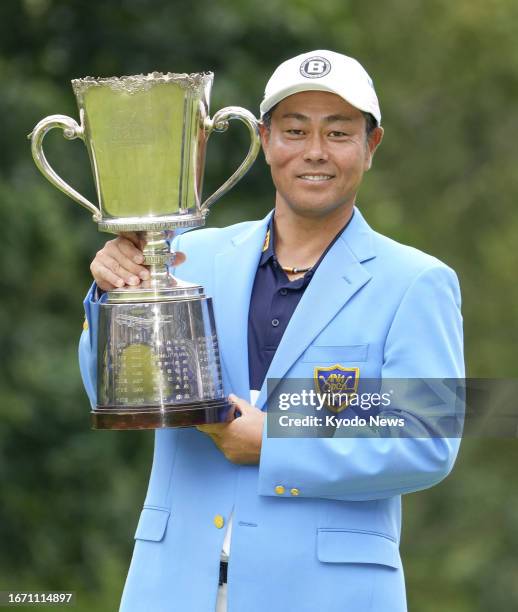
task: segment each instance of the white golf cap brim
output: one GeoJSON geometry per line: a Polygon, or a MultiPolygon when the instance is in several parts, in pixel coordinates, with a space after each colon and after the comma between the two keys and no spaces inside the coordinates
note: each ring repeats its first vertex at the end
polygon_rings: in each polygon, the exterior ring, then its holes
{"type": "Polygon", "coordinates": [[[318,50],[299,55],[284,62],[275,70],[266,86],[264,98],[260,106],[261,118],[277,104],[288,96],[305,91],[327,91],[337,95],[359,110],[373,115],[379,126],[381,122],[381,114],[378,100],[371,78],[359,62],[353,58],[334,52],[326,50],[318,50]]]}

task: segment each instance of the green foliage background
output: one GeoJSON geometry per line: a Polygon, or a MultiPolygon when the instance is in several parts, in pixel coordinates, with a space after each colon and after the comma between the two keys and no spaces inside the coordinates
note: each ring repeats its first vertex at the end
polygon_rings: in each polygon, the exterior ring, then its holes
{"type": "MultiPolygon", "coordinates": [[[[0,225],[2,229],[0,415],[0,589],[70,589],[78,592],[77,610],[116,611],[132,548],[132,535],[145,493],[152,452],[152,432],[90,432],[88,403],[81,386],[75,351],[83,319],[81,300],[90,283],[88,263],[104,240],[85,212],[48,184],[34,168],[26,135],[40,118],[58,112],[78,117],[69,79],[86,75],[105,76],[153,71],[215,71],[212,109],[238,104],[257,112],[265,82],[279,61],[307,49],[330,48],[358,57],[373,76],[382,107],[385,138],[358,201],[374,228],[440,257],[458,271],[463,291],[468,375],[475,377],[516,377],[518,350],[517,148],[518,122],[518,3],[514,0],[387,0],[378,3],[361,0],[264,0],[260,3],[238,0],[123,0],[116,2],[57,0],[7,0],[0,4],[0,108],[2,143],[0,150],[0,225]]],[[[517,440],[464,440],[455,472],[437,488],[405,497],[403,547],[410,610],[421,612],[476,612],[490,609],[502,612],[518,610],[518,489],[516,484],[517,440]]],[[[216,206],[209,222],[220,225],[263,216],[273,205],[273,189],[262,159],[236,189],[216,206]]],[[[88,160],[80,142],[67,142],[56,132],[46,138],[48,157],[61,174],[92,200],[94,194],[88,160]]],[[[247,145],[245,128],[234,127],[229,133],[212,137],[207,165],[206,192],[213,191],[241,160],[247,145]]]]}

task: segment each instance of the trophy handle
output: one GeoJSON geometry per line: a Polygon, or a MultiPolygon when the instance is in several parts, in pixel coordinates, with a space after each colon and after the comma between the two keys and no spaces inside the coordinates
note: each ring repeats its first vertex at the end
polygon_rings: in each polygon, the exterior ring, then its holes
{"type": "Polygon", "coordinates": [[[93,214],[94,221],[98,222],[102,219],[101,211],[93,204],[69,185],[55,172],[46,159],[43,149],[43,140],[47,132],[54,128],[61,128],[66,139],[71,140],[77,138],[83,139],[83,128],[73,119],[65,115],[55,114],[42,119],[28,136],[31,140],[31,149],[33,158],[36,165],[41,172],[54,186],[86,208],[93,214]]]}
{"type": "Polygon", "coordinates": [[[205,121],[205,128],[207,131],[207,138],[214,131],[219,132],[223,132],[227,130],[229,126],[229,120],[238,119],[247,125],[249,130],[251,141],[248,152],[244,160],[234,173],[210,196],[204,201],[200,208],[202,213],[207,214],[208,210],[212,204],[220,198],[236,184],[247,172],[255,160],[259,152],[261,144],[259,134],[258,120],[249,111],[240,107],[230,106],[222,109],[216,112],[212,119],[208,118],[205,121]]]}

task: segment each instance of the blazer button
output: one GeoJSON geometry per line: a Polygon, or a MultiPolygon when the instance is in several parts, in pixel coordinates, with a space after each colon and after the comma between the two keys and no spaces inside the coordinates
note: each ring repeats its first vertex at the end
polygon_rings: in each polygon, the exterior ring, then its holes
{"type": "Polygon", "coordinates": [[[294,496],[298,496],[299,494],[299,489],[297,488],[291,488],[290,491],[291,495],[294,496]]]}
{"type": "Polygon", "coordinates": [[[277,485],[274,490],[277,495],[283,495],[285,492],[285,487],[281,485],[277,485]]]}
{"type": "Polygon", "coordinates": [[[221,529],[224,525],[224,521],[225,523],[223,516],[218,514],[214,518],[214,525],[219,529],[221,529]]]}

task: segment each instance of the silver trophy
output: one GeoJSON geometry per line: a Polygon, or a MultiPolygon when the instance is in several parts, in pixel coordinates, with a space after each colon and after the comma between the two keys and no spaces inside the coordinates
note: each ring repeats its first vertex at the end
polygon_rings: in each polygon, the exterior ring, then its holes
{"type": "Polygon", "coordinates": [[[91,212],[101,231],[112,232],[139,231],[145,240],[144,263],[150,269],[150,279],[137,288],[126,287],[109,291],[101,303],[98,330],[98,370],[97,405],[92,411],[92,424],[95,429],[146,429],[187,426],[224,421],[229,406],[223,392],[218,347],[211,298],[206,296],[203,287],[177,279],[169,272],[175,261],[169,245],[176,229],[203,226],[210,206],[240,180],[254,162],[260,147],[257,121],[249,111],[238,107],[226,107],[209,118],[209,104],[213,73],[180,74],[156,73],[112,78],[86,78],[71,81],[79,109],[80,123],[65,115],[52,115],[41,120],[30,135],[34,161],[45,177],[54,185],[91,212]],[[245,159],[233,175],[213,194],[203,202],[201,197],[207,139],[213,131],[226,131],[230,119],[238,119],[247,124],[252,142],[245,159]],[[52,128],[61,128],[66,139],[82,138],[89,153],[99,204],[98,208],[61,179],[47,162],[42,147],[43,136],[52,128]]]}

